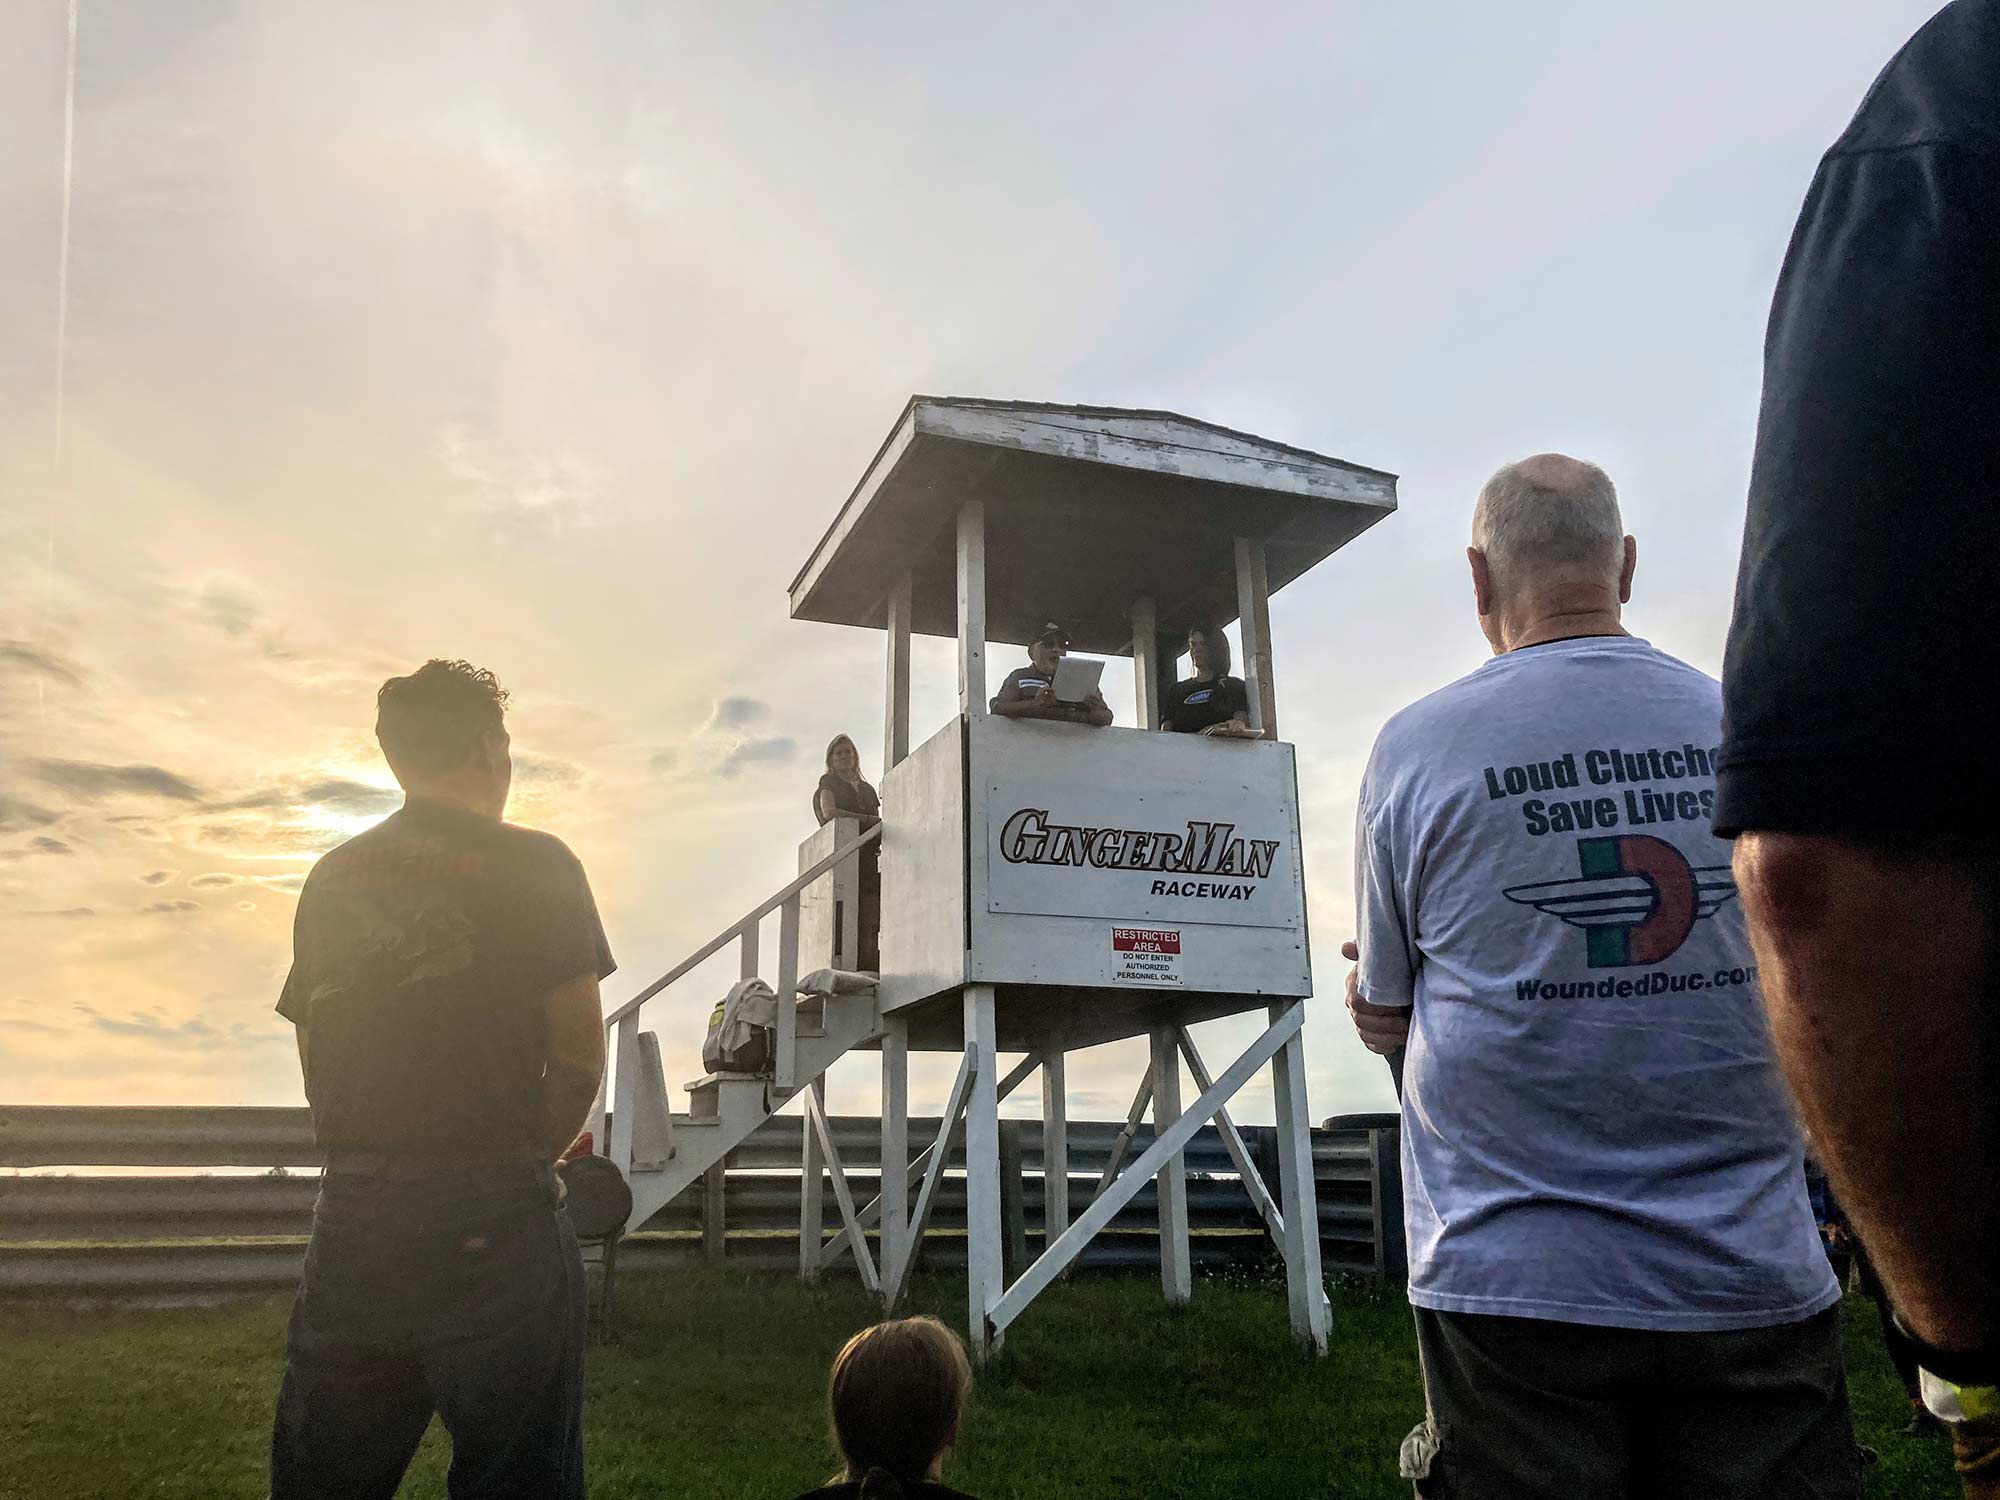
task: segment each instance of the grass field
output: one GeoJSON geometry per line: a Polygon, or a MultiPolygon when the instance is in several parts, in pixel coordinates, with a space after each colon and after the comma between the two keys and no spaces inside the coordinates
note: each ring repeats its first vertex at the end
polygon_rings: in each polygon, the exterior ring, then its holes
{"type": "MultiPolygon", "coordinates": [[[[946,1479],[986,1500],[1047,1496],[1091,1500],[1407,1496],[1395,1470],[1395,1445],[1422,1414],[1408,1311],[1399,1294],[1361,1286],[1334,1287],[1334,1355],[1316,1363],[1289,1342],[1282,1291],[1240,1275],[1199,1281],[1191,1308],[1166,1309],[1151,1276],[1090,1276],[1051,1290],[1010,1334],[1004,1355],[981,1375],[971,1418],[946,1479]]],[[[279,1371],[287,1299],[266,1296],[213,1307],[157,1310],[0,1301],[0,1496],[53,1500],[216,1500],[263,1496],[265,1443],[279,1371]]],[[[823,1480],[833,1466],[821,1409],[824,1373],[839,1342],[878,1313],[852,1282],[807,1289],[769,1276],[706,1272],[631,1278],[621,1285],[622,1342],[591,1351],[586,1422],[592,1497],[784,1500],[823,1480]]],[[[1867,1482],[1871,1500],[1937,1500],[1955,1493],[1945,1444],[1899,1437],[1906,1414],[1867,1303],[1848,1300],[1849,1363],[1861,1439],[1882,1453],[1867,1482]]],[[[434,1426],[402,1495],[441,1498],[447,1448],[434,1426]]],[[[913,1304],[963,1327],[962,1283],[919,1280],[913,1304]]]]}

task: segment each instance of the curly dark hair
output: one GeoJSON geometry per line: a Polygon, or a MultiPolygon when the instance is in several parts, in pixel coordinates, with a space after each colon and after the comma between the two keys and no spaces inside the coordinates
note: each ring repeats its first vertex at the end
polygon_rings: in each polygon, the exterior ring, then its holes
{"type": "Polygon", "coordinates": [[[377,738],[396,778],[403,783],[451,772],[463,764],[484,731],[501,728],[509,695],[492,672],[459,660],[431,659],[411,675],[388,679],[378,691],[377,738]]]}

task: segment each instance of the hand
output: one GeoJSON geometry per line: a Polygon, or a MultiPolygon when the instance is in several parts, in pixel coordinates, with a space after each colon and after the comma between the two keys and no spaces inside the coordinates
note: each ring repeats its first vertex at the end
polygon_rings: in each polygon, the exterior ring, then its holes
{"type": "Polygon", "coordinates": [[[1039,709],[1046,709],[1058,702],[1052,684],[1045,684],[1036,693],[1031,701],[1032,705],[1039,709]]]}
{"type": "Polygon", "coordinates": [[[1358,943],[1350,939],[1341,945],[1341,955],[1357,965],[1349,971],[1346,980],[1346,1003],[1360,1039],[1368,1050],[1379,1055],[1386,1055],[1406,1045],[1410,1023],[1410,1007],[1380,1007],[1361,999],[1358,993],[1358,943]]]}

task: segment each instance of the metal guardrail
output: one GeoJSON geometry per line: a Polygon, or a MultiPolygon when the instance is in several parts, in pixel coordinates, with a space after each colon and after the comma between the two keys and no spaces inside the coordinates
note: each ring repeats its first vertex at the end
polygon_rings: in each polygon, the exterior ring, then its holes
{"type": "MultiPolygon", "coordinates": [[[[277,1288],[295,1283],[317,1191],[316,1158],[304,1109],[0,1106],[0,1168],[205,1167],[287,1169],[262,1175],[0,1175],[0,1290],[48,1289],[123,1295],[277,1288]]],[[[669,1268],[718,1254],[743,1268],[795,1269],[800,1181],[799,1119],[777,1115],[732,1153],[724,1166],[721,1194],[688,1192],[656,1214],[621,1250],[621,1269],[669,1268]]],[[[1394,1129],[1315,1130],[1313,1148],[1323,1259],[1332,1268],[1397,1279],[1402,1273],[1400,1186],[1394,1129]]],[[[1267,1248],[1263,1223],[1243,1190],[1219,1133],[1211,1126],[1187,1145],[1189,1218],[1198,1265],[1261,1257],[1267,1248]]],[[[1040,1241],[1042,1191],[1039,1123],[1008,1121],[1010,1233],[1016,1245],[1040,1241]]],[[[1086,1267],[1132,1266],[1157,1262],[1156,1200],[1148,1184],[1082,1259],[1086,1267]]],[[[864,1201],[877,1191],[879,1120],[841,1116],[829,1121],[854,1192],[864,1201]]],[[[1122,1123],[1077,1121],[1070,1124],[1071,1203],[1087,1201],[1122,1123]]],[[[923,1253],[934,1266],[962,1262],[965,1201],[962,1178],[943,1178],[923,1253]]],[[[1260,1164],[1276,1156],[1272,1127],[1242,1127],[1247,1147],[1260,1164]]],[[[936,1133],[936,1121],[911,1120],[913,1137],[936,1133]]],[[[1153,1136],[1142,1126],[1130,1148],[1141,1153],[1153,1136]]]]}

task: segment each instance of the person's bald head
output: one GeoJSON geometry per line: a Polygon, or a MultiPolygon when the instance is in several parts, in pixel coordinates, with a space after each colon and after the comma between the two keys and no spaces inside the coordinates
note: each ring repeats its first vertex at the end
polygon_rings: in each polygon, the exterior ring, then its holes
{"type": "Polygon", "coordinates": [[[1623,565],[1624,533],[1615,486],[1599,466],[1561,454],[1543,453],[1504,466],[1489,479],[1480,492],[1473,519],[1472,545],[1487,556],[1496,588],[1507,594],[1540,582],[1598,577],[1616,579],[1623,565]]]}
{"type": "Polygon", "coordinates": [[[1636,549],[1623,528],[1616,490],[1608,475],[1596,465],[1561,454],[1544,452],[1501,467],[1481,489],[1473,517],[1471,555],[1481,624],[1497,650],[1513,649],[1510,643],[1541,633],[1541,619],[1608,615],[1615,623],[1619,606],[1628,599],[1636,549]]]}

